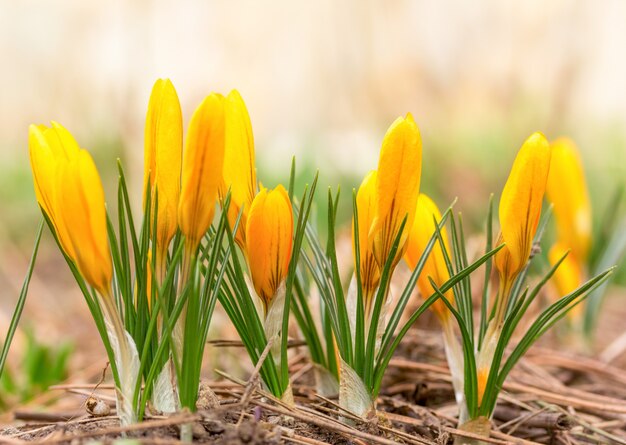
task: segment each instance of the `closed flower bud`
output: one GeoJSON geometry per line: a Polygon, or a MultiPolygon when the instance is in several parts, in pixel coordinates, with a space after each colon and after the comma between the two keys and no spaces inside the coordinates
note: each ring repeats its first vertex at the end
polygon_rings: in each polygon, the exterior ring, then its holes
{"type": "Polygon", "coordinates": [[[57,238],[66,255],[75,260],[75,254],[69,238],[69,231],[57,212],[57,203],[58,195],[56,187],[56,176],[60,164],[66,163],[77,156],[80,149],[73,137],[64,127],[54,121],[50,128],[43,125],[31,125],[29,129],[29,148],[31,167],[33,175],[36,197],[39,204],[53,225],[57,238]]]}
{"type": "Polygon", "coordinates": [[[224,97],[215,93],[207,96],[194,113],[188,129],[183,162],[182,181],[182,187],[178,210],[178,221],[180,229],[187,239],[191,249],[195,249],[211,224],[214,216],[218,189],[222,180],[222,172],[224,157],[224,97]]]}
{"type": "Polygon", "coordinates": [[[389,255],[395,239],[399,233],[402,222],[406,217],[406,224],[402,233],[398,250],[393,261],[394,267],[403,255],[407,237],[413,222],[420,184],[422,156],[422,145],[419,130],[410,113],[404,118],[399,118],[390,126],[383,140],[377,171],[376,184],[376,210],[370,233],[373,240],[373,252],[379,267],[383,267],[389,255]]]}
{"type": "Polygon", "coordinates": [[[262,189],[253,200],[249,213],[246,227],[247,255],[252,281],[257,294],[263,303],[266,312],[273,298],[286,278],[291,258],[293,237],[293,220],[292,207],[287,193],[284,186],[280,185],[273,190],[262,189]]]}
{"type": "Polygon", "coordinates": [[[255,163],[254,141],[250,119],[246,106],[238,91],[234,90],[227,95],[225,102],[225,146],[223,176],[223,181],[220,191],[221,198],[224,199],[229,189],[231,194],[228,215],[229,223],[233,228],[241,210],[241,217],[235,239],[241,248],[245,250],[246,242],[245,235],[247,218],[252,202],[258,191],[255,163]]]}
{"type": "Polygon", "coordinates": [[[546,138],[540,133],[536,132],[527,139],[519,151],[503,190],[499,207],[499,215],[501,230],[500,241],[507,244],[495,255],[495,264],[503,280],[512,281],[525,266],[529,258],[535,233],[538,225],[550,166],[551,150],[546,138]]]}
{"type": "Polygon", "coordinates": [[[104,194],[99,174],[89,152],[81,149],[68,131],[57,123],[53,123],[51,129],[44,126],[30,126],[29,147],[37,199],[53,226],[60,244],[68,257],[74,262],[85,281],[103,295],[108,295],[112,278],[113,270],[106,223],[106,214],[104,194]]]}
{"type": "Polygon", "coordinates": [[[157,208],[156,243],[157,259],[162,260],[177,229],[177,211],[180,192],[182,149],[182,114],[177,94],[171,81],[159,79],[154,85],[149,102],[145,128],[144,171],[144,206],[145,208],[146,192],[150,190],[152,218],[156,215],[152,212],[157,208]]]}

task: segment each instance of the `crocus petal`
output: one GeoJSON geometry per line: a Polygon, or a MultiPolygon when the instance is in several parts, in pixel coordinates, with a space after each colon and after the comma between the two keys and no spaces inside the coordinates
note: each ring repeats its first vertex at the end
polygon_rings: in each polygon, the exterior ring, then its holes
{"type": "Polygon", "coordinates": [[[178,97],[173,85],[169,79],[163,80],[159,78],[154,85],[149,102],[145,128],[144,169],[144,207],[148,188],[150,186],[151,207],[154,211],[157,198],[158,200],[157,231],[156,237],[157,245],[157,257],[167,250],[169,244],[177,229],[177,211],[180,192],[180,183],[182,155],[182,115],[178,97]]]}
{"type": "Polygon", "coordinates": [[[548,201],[552,203],[558,231],[558,239],[571,249],[579,260],[584,261],[587,257],[591,240],[592,224],[591,207],[582,163],[574,143],[570,139],[562,138],[552,142],[552,157],[546,192],[548,201]]]}
{"type": "Polygon", "coordinates": [[[181,231],[187,238],[190,245],[194,249],[211,224],[214,214],[218,188],[221,182],[224,156],[224,97],[215,93],[207,96],[194,113],[188,128],[185,152],[183,162],[182,187],[178,211],[178,220],[181,231]]]}
{"type": "Polygon", "coordinates": [[[75,253],[75,262],[81,274],[86,281],[103,295],[108,295],[112,276],[112,264],[106,224],[106,214],[104,194],[99,174],[91,156],[86,150],[80,150],[77,156],[72,160],[60,166],[57,177],[58,196],[56,213],[60,215],[66,227],[72,227],[68,232],[70,242],[75,253]]]}
{"type": "Polygon", "coordinates": [[[509,279],[515,277],[524,266],[528,260],[541,212],[543,197],[545,192],[547,179],[550,167],[551,150],[546,138],[538,132],[530,136],[521,147],[515,160],[508,179],[503,190],[499,207],[499,216],[501,228],[501,240],[507,244],[501,251],[496,254],[495,263],[502,277],[509,279]]]}
{"type": "Polygon", "coordinates": [[[36,197],[38,202],[52,223],[57,237],[65,253],[75,261],[75,254],[69,239],[69,230],[56,212],[57,207],[56,202],[58,194],[56,183],[57,172],[60,164],[66,163],[77,156],[79,151],[78,145],[70,133],[59,124],[54,122],[51,129],[42,125],[31,125],[29,129],[29,148],[31,167],[33,174],[36,197]]]}
{"type": "Polygon", "coordinates": [[[231,227],[233,227],[242,208],[243,209],[238,231],[235,235],[235,239],[241,247],[245,249],[245,231],[248,211],[258,190],[255,165],[254,141],[250,119],[246,106],[238,91],[232,90],[225,100],[225,147],[223,177],[223,182],[220,193],[223,199],[230,188],[231,196],[228,216],[231,227]]]}
{"type": "MultiPolygon", "coordinates": [[[[362,287],[364,291],[364,300],[366,313],[369,313],[372,297],[380,281],[380,269],[373,255],[373,246],[372,241],[369,236],[376,210],[376,185],[377,171],[371,171],[363,180],[358,190],[356,200],[358,216],[358,233],[360,257],[360,270],[362,287]]],[[[352,234],[354,240],[354,225],[352,234]]]]}
{"type": "MultiPolygon", "coordinates": [[[[574,252],[570,250],[569,254],[564,259],[556,270],[551,280],[555,286],[558,293],[558,298],[565,296],[574,291],[584,283],[585,279],[585,274],[583,266],[574,252]]],[[[563,256],[568,250],[567,245],[560,243],[556,243],[550,250],[548,254],[548,258],[551,265],[555,265],[563,256]]],[[[584,306],[582,305],[577,305],[568,312],[569,319],[575,319],[580,316],[584,306]]]]}
{"type": "MultiPolygon", "coordinates": [[[[413,225],[410,231],[404,258],[411,270],[415,269],[437,227],[435,223],[441,220],[441,214],[435,203],[426,194],[420,194],[417,203],[413,225]]],[[[429,276],[439,288],[450,278],[443,251],[440,243],[437,240],[430,253],[418,278],[418,287],[423,298],[428,298],[435,292],[430,282],[429,276]]],[[[430,307],[442,321],[448,319],[450,314],[444,302],[438,300],[430,307]]],[[[442,228],[441,232],[446,250],[450,252],[445,228],[442,228]]],[[[445,295],[449,301],[453,301],[453,293],[450,289],[445,295]]]]}
{"type": "Polygon", "coordinates": [[[398,252],[394,261],[394,266],[402,256],[409,229],[412,225],[419,191],[421,173],[422,153],[422,145],[419,130],[411,115],[407,114],[405,118],[399,118],[391,125],[386,134],[383,141],[379,160],[376,186],[377,192],[377,202],[375,218],[371,228],[374,242],[374,255],[381,269],[386,261],[404,218],[408,218],[401,239],[398,252]]]}
{"type": "MultiPolygon", "coordinates": [[[[584,282],[583,269],[579,261],[573,252],[570,252],[556,270],[552,278],[558,290],[561,297],[566,295],[574,291],[584,282]]],[[[556,264],[569,249],[563,244],[557,243],[550,249],[548,257],[551,265],[556,264]]]]}
{"type": "Polygon", "coordinates": [[[291,257],[293,230],[293,220],[292,207],[287,193],[284,186],[280,185],[273,190],[262,189],[253,200],[248,216],[246,229],[247,249],[247,257],[254,287],[257,294],[263,303],[266,313],[271,300],[286,277],[291,257]]]}

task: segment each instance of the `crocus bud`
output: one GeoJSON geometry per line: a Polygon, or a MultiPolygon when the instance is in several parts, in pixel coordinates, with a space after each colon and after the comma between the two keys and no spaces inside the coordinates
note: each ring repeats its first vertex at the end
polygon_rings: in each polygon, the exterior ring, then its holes
{"type": "Polygon", "coordinates": [[[159,79],[154,85],[149,102],[145,128],[144,171],[144,208],[146,204],[146,192],[150,190],[152,218],[156,215],[152,212],[157,208],[156,241],[157,260],[162,260],[170,242],[177,230],[177,212],[180,193],[182,150],[182,114],[177,94],[171,81],[159,79]]]}
{"type": "Polygon", "coordinates": [[[57,204],[58,194],[56,188],[56,178],[59,164],[67,163],[78,155],[79,147],[70,133],[58,123],[54,122],[50,128],[43,125],[30,125],[29,130],[29,148],[31,167],[33,175],[36,197],[39,204],[53,225],[57,238],[63,250],[70,258],[75,259],[75,254],[69,238],[69,231],[57,211],[57,204]]]}
{"type": "Polygon", "coordinates": [[[219,192],[223,200],[229,189],[231,194],[228,215],[229,223],[233,228],[241,210],[241,219],[235,236],[235,240],[241,248],[245,251],[246,241],[245,237],[247,218],[252,202],[258,191],[258,186],[256,177],[254,141],[250,119],[246,106],[238,91],[234,90],[227,95],[225,102],[225,146],[223,176],[223,182],[219,192]]]}
{"type": "Polygon", "coordinates": [[[550,166],[551,150],[546,138],[540,133],[536,132],[525,141],[518,153],[502,193],[499,208],[499,215],[501,230],[500,240],[506,244],[495,256],[495,264],[502,279],[511,282],[525,266],[529,258],[533,241],[539,220],[550,166]]]}
{"type": "Polygon", "coordinates": [[[277,291],[286,278],[292,253],[293,223],[292,207],[287,193],[284,186],[280,185],[273,190],[262,189],[253,200],[249,213],[246,227],[247,257],[253,283],[256,292],[262,302],[266,313],[269,306],[277,291]]]}
{"type": "Polygon", "coordinates": [[[422,153],[422,145],[419,130],[410,113],[404,118],[400,117],[389,128],[383,140],[377,171],[376,184],[376,208],[370,234],[373,240],[373,248],[374,256],[380,268],[383,268],[405,216],[407,220],[401,237],[398,251],[393,260],[394,267],[402,256],[409,231],[412,226],[419,190],[421,173],[422,153]]]}
{"type": "Polygon", "coordinates": [[[109,295],[113,270],[106,223],[106,214],[104,194],[99,174],[89,153],[85,150],[80,149],[72,135],[58,123],[53,123],[51,129],[44,126],[30,126],[29,147],[37,200],[52,223],[60,244],[66,254],[76,265],[83,278],[102,295],[109,295]]]}
{"type": "Polygon", "coordinates": [[[193,115],[188,129],[183,162],[182,187],[178,210],[178,221],[181,232],[184,234],[191,249],[195,249],[211,224],[214,216],[218,189],[222,180],[222,171],[224,159],[224,97],[214,93],[205,98],[193,115]]]}

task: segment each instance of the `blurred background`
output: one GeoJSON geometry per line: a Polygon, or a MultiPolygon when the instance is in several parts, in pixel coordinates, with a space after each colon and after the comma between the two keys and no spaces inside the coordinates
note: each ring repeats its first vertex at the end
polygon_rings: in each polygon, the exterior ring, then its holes
{"type": "MultiPolygon", "coordinates": [[[[596,215],[602,213],[616,187],[626,181],[626,3],[618,0],[500,2],[493,0],[478,3],[459,0],[378,2],[369,0],[299,2],[111,0],[107,2],[0,0],[0,215],[0,287],[1,329],[5,328],[21,284],[40,215],[34,197],[27,150],[27,125],[58,120],[94,155],[110,199],[115,196],[116,158],[122,158],[139,206],[143,156],[143,124],[152,83],[159,77],[170,77],[178,90],[186,122],[205,94],[237,88],[246,101],[253,124],[260,181],[269,186],[288,181],[291,156],[297,156],[300,181],[307,181],[320,168],[321,197],[326,186],[343,186],[344,218],[350,215],[350,191],[375,164],[386,127],[398,116],[411,111],[423,134],[423,191],[435,197],[442,208],[458,196],[457,209],[463,212],[472,227],[482,226],[489,194],[500,192],[516,152],[526,137],[538,129],[552,139],[564,134],[573,137],[582,151],[596,215]]],[[[23,322],[48,342],[72,341],[82,350],[82,362],[103,356],[86,308],[50,235],[46,231],[23,322]],[[69,321],[59,330],[58,320],[69,321]]]]}

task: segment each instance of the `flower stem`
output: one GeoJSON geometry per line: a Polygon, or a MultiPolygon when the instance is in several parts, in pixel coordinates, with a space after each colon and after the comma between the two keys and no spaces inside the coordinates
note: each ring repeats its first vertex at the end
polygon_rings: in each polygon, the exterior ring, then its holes
{"type": "Polygon", "coordinates": [[[125,329],[110,291],[103,293],[103,312],[110,342],[114,352],[114,357],[117,367],[119,382],[119,386],[116,390],[116,402],[117,410],[121,425],[124,426],[136,423],[137,419],[136,409],[133,405],[133,395],[138,376],[139,364],[139,359],[135,345],[125,329]]]}

